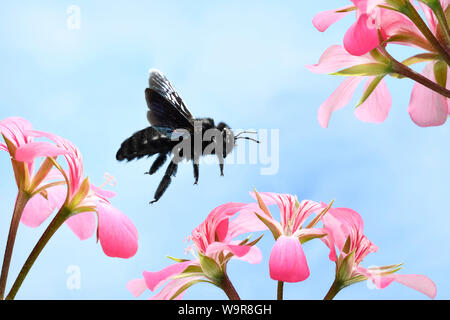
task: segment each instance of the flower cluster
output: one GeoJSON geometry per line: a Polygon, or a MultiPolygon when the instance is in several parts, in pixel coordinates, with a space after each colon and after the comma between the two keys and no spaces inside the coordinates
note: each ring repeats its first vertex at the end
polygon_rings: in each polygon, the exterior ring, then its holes
{"type": "Polygon", "coordinates": [[[348,77],[326,101],[319,108],[318,119],[321,126],[327,128],[332,113],[346,106],[350,101],[359,84],[366,80],[363,95],[355,110],[356,117],[362,121],[378,123],[383,122],[388,116],[392,103],[392,99],[384,79],[388,75],[398,78],[406,77],[415,81],[408,109],[411,118],[416,125],[424,127],[444,125],[450,112],[450,90],[449,72],[450,58],[450,30],[448,24],[449,0],[422,0],[417,3],[407,0],[352,0],[352,5],[319,13],[313,19],[314,26],[322,32],[352,12],[356,13],[356,22],[349,28],[344,37],[343,44],[330,46],[321,57],[318,64],[307,67],[311,72],[339,75],[348,77]],[[400,62],[390,55],[387,50],[392,43],[417,48],[425,51],[400,62]],[[412,70],[409,66],[423,62],[427,63],[421,74],[412,70]],[[424,18],[418,13],[421,8],[424,18]]]}
{"type": "Polygon", "coordinates": [[[91,184],[88,178],[84,176],[82,156],[77,147],[69,141],[53,134],[34,130],[28,120],[16,117],[0,120],[0,131],[6,144],[0,143],[0,149],[9,153],[18,190],[18,194],[9,234],[0,283],[1,299],[4,293],[10,261],[17,231],[20,220],[24,225],[34,228],[39,226],[56,210],[57,212],[25,264],[10,293],[7,298],[14,298],[23,280],[34,262],[50,238],[64,222],[82,241],[96,234],[106,255],[112,257],[129,258],[135,255],[138,245],[138,235],[136,227],[126,215],[111,205],[108,199],[114,196],[113,192],[106,191],[91,184]],[[58,156],[63,156],[67,164],[67,169],[57,161],[58,156]],[[35,170],[38,158],[44,158],[39,167],[35,170]]]}
{"type": "Polygon", "coordinates": [[[172,258],[176,263],[158,272],[143,272],[144,279],[135,279],[129,282],[127,286],[134,296],[139,296],[147,289],[152,291],[156,290],[167,281],[167,285],[157,294],[151,298],[156,299],[180,299],[189,287],[199,282],[207,282],[215,285],[223,289],[230,299],[238,299],[239,297],[229,281],[226,271],[228,262],[232,259],[238,259],[253,263],[261,263],[262,256],[260,251],[255,245],[259,239],[250,242],[249,238],[242,240],[235,240],[241,235],[252,231],[265,229],[263,225],[252,219],[253,213],[249,211],[246,204],[236,203],[228,203],[214,209],[208,216],[203,223],[194,230],[189,238],[194,246],[188,250],[195,257],[191,260],[177,259],[172,258]]]}
{"type": "Polygon", "coordinates": [[[269,260],[269,272],[272,279],[278,281],[278,298],[283,299],[282,288],[284,282],[294,283],[303,281],[308,278],[310,273],[303,245],[312,239],[321,239],[330,249],[329,259],[336,263],[335,281],[324,299],[331,299],[342,289],[354,283],[370,279],[379,289],[384,288],[394,281],[398,282],[419,291],[433,299],[436,294],[436,286],[428,277],[421,275],[397,275],[401,265],[397,265],[375,268],[364,268],[359,265],[368,254],[378,249],[364,234],[362,218],[357,212],[346,208],[333,208],[329,205],[308,200],[299,202],[296,196],[285,194],[251,192],[256,202],[245,204],[230,203],[220,206],[213,210],[202,224],[193,231],[190,238],[195,246],[187,250],[195,255],[193,260],[187,260],[170,258],[178,262],[158,272],[143,272],[143,278],[131,280],[127,286],[133,295],[138,297],[148,289],[154,291],[163,288],[150,299],[180,299],[189,287],[199,282],[211,283],[222,289],[230,299],[240,299],[227,274],[227,263],[234,257],[254,264],[262,261],[261,251],[255,246],[260,237],[250,243],[250,239],[236,240],[238,236],[251,232],[270,230],[275,239],[269,260]],[[280,220],[275,219],[269,210],[269,206],[277,204],[280,211],[280,220]],[[320,222],[323,227],[317,227],[320,222]]]}

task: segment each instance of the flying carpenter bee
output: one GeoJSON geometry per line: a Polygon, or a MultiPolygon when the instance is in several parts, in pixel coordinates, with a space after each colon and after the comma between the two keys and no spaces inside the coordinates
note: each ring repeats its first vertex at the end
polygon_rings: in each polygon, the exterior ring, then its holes
{"type": "Polygon", "coordinates": [[[169,157],[172,157],[163,177],[155,193],[153,203],[158,201],[167,189],[171,182],[171,178],[175,177],[179,163],[184,159],[188,161],[193,161],[193,168],[195,180],[194,184],[198,184],[199,176],[199,157],[207,155],[216,155],[219,161],[220,173],[223,177],[224,160],[233,150],[238,139],[243,139],[260,142],[252,138],[240,136],[245,133],[251,133],[256,134],[256,132],[245,131],[235,136],[230,127],[222,121],[216,126],[212,118],[194,118],[175,89],[165,76],[158,70],[150,69],[149,88],[145,88],[145,96],[148,108],[147,118],[151,126],[137,132],[123,142],[116,155],[118,161],[139,159],[143,157],[157,155],[155,160],[146,174],[152,175],[162,167],[169,157]],[[203,138],[207,136],[211,138],[208,140],[203,138]],[[180,137],[184,138],[180,144],[180,137]]]}

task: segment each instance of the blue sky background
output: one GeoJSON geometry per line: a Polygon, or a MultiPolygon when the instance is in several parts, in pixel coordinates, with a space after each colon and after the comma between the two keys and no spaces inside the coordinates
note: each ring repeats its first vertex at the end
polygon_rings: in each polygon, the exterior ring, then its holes
{"type": "MultiPolygon", "coordinates": [[[[388,121],[379,125],[364,123],[354,117],[352,109],[361,95],[356,96],[350,106],[333,115],[329,129],[322,129],[317,122],[317,108],[341,82],[341,78],[310,73],[303,66],[314,63],[329,45],[342,42],[343,34],[354,18],[348,17],[322,35],[312,27],[311,20],[316,12],[345,5],[348,1],[153,1],[54,1],[3,1],[0,5],[0,119],[19,115],[31,121],[35,128],[60,135],[73,141],[84,155],[85,171],[96,185],[101,185],[105,171],[117,177],[117,184],[113,189],[118,195],[112,202],[132,219],[139,230],[140,239],[138,255],[128,260],[112,259],[105,256],[94,238],[82,242],[64,225],[52,239],[30,273],[17,297],[21,299],[133,299],[124,286],[131,279],[140,277],[143,270],[156,271],[171,263],[164,255],[184,257],[185,238],[215,207],[223,203],[252,201],[247,192],[254,187],[261,191],[297,194],[299,198],[327,202],[335,198],[335,206],[354,208],[365,220],[365,233],[380,249],[365,259],[364,267],[405,262],[403,273],[425,274],[437,283],[439,299],[450,299],[450,252],[449,171],[448,126],[424,129],[413,125],[407,112],[412,81],[387,79],[393,98],[393,105],[388,121]],[[149,205],[162,173],[153,177],[143,175],[152,162],[145,159],[127,164],[116,162],[115,154],[122,141],[136,131],[147,126],[144,92],[150,68],[158,68],[168,76],[194,114],[225,121],[235,128],[280,129],[280,170],[276,176],[261,176],[259,165],[232,165],[225,168],[225,177],[221,179],[217,165],[203,165],[200,169],[200,185],[193,187],[192,165],[182,164],[175,180],[163,198],[153,206],[149,205]],[[80,266],[81,290],[68,290],[66,269],[72,265],[80,266]],[[69,30],[66,24],[70,4],[81,8],[81,30],[69,30]]],[[[236,261],[229,263],[229,275],[243,299],[272,299],[276,297],[276,283],[268,277],[268,259],[273,240],[268,232],[260,244],[265,259],[259,266],[236,261]]],[[[320,240],[304,245],[312,275],[306,282],[284,286],[287,299],[322,299],[334,279],[334,264],[328,260],[328,250],[320,240]]],[[[3,253],[16,191],[8,157],[4,152],[0,157],[0,243],[3,253]]],[[[383,290],[369,289],[365,282],[342,290],[337,299],[421,299],[425,296],[396,283],[383,290]]],[[[35,243],[49,222],[36,229],[20,226],[11,268],[9,286],[35,243]]],[[[185,297],[192,299],[222,299],[226,296],[215,287],[201,284],[190,289],[185,297]]],[[[399,49],[398,54],[412,53],[399,49]]]]}

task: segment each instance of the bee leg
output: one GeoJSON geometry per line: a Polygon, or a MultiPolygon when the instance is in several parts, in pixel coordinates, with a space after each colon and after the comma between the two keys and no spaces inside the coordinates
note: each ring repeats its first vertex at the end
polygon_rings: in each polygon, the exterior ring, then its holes
{"type": "Polygon", "coordinates": [[[219,164],[220,170],[220,175],[223,176],[224,176],[224,157],[219,154],[217,156],[219,164]]]}
{"type": "Polygon", "coordinates": [[[159,170],[166,161],[167,159],[167,153],[160,153],[152,165],[149,171],[149,172],[144,173],[147,174],[152,175],[159,170]]]}
{"type": "Polygon", "coordinates": [[[193,161],[194,176],[195,180],[194,185],[197,185],[198,184],[199,176],[199,164],[197,164],[194,162],[193,161]]]}
{"type": "Polygon", "coordinates": [[[176,175],[178,164],[176,164],[172,160],[167,168],[165,173],[156,191],[154,196],[154,200],[149,203],[152,204],[158,201],[162,196],[165,192],[169,186],[171,182],[171,177],[175,177],[176,175]]]}

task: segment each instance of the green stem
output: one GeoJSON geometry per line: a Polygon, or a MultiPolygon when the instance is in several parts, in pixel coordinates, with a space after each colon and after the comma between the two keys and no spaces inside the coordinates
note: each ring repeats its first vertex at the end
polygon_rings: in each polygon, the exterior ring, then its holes
{"type": "Polygon", "coordinates": [[[64,214],[66,209],[62,208],[57,214],[51,222],[35,246],[26,261],[22,268],[9,293],[6,298],[8,300],[13,300],[31,268],[43,249],[50,239],[63,223],[68,215],[64,214]]]}
{"type": "Polygon", "coordinates": [[[282,281],[278,281],[277,288],[277,300],[283,300],[283,296],[284,282],[282,281]]]}
{"type": "Polygon", "coordinates": [[[450,67],[450,54],[449,50],[445,47],[443,47],[439,41],[431,31],[425,22],[417,11],[414,7],[410,2],[411,1],[406,1],[405,6],[401,12],[408,16],[434,48],[439,53],[450,67]]]}
{"type": "Polygon", "coordinates": [[[226,294],[230,301],[231,300],[241,300],[240,297],[232,284],[227,274],[225,273],[224,272],[224,277],[220,286],[222,289],[226,294]]]}
{"type": "Polygon", "coordinates": [[[432,81],[418,73],[401,63],[395,60],[393,66],[394,72],[409,78],[436,92],[450,99],[450,90],[447,89],[432,81]]]}
{"type": "Polygon", "coordinates": [[[407,66],[401,63],[389,54],[383,46],[380,46],[379,49],[387,58],[391,60],[392,66],[392,70],[393,72],[404,76],[419,83],[433,91],[434,91],[450,99],[450,90],[447,89],[434,82],[420,74],[416,72],[407,66]]]}
{"type": "Polygon", "coordinates": [[[342,288],[342,286],[340,282],[335,279],[335,280],[323,300],[333,300],[334,298],[339,292],[342,288]]]}
{"type": "Polygon", "coordinates": [[[432,9],[436,16],[443,32],[444,34],[447,46],[450,46],[450,29],[447,20],[446,16],[440,3],[440,1],[437,1],[437,3],[436,7],[432,9]]]}
{"type": "Polygon", "coordinates": [[[4,255],[1,273],[0,280],[0,300],[3,300],[5,292],[9,270],[16,236],[20,222],[23,211],[30,197],[25,191],[19,190],[16,200],[14,211],[12,217],[4,255]]]}

